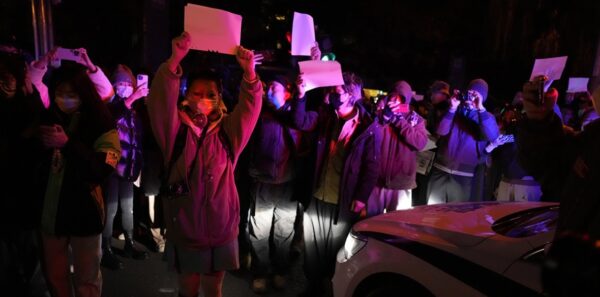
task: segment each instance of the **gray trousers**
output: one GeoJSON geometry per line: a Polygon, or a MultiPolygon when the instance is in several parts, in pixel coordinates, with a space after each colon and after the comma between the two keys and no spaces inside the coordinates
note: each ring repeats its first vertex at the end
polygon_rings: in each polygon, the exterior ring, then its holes
{"type": "Polygon", "coordinates": [[[269,184],[256,181],[252,184],[250,192],[253,198],[254,204],[251,208],[253,215],[249,216],[249,221],[248,230],[252,254],[252,270],[255,275],[260,276],[265,276],[271,268],[276,274],[286,274],[289,269],[289,264],[290,246],[294,237],[294,225],[298,204],[296,201],[292,201],[293,190],[293,186],[292,182],[280,184],[269,184]],[[271,254],[274,258],[271,262],[271,254]],[[272,245],[273,250],[269,249],[272,245]]]}
{"type": "Polygon", "coordinates": [[[304,214],[304,230],[305,252],[304,265],[305,275],[309,281],[309,286],[318,286],[325,279],[331,279],[334,273],[337,253],[343,245],[352,225],[352,219],[347,212],[341,211],[336,223],[335,219],[338,214],[339,208],[334,204],[327,203],[313,197],[310,203],[304,214]]]}
{"type": "Polygon", "coordinates": [[[431,176],[429,181],[427,193],[427,205],[454,202],[462,202],[471,200],[471,185],[473,181],[473,177],[468,177],[450,174],[433,167],[431,172],[431,176]]]}

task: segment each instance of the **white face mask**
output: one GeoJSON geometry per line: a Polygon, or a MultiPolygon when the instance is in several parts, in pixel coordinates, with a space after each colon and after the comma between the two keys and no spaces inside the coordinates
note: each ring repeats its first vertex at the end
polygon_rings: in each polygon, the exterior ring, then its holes
{"type": "Polygon", "coordinates": [[[65,113],[69,114],[77,110],[81,104],[81,100],[77,97],[57,96],[56,97],[55,102],[60,110],[64,112],[65,113]]]}
{"type": "Polygon", "coordinates": [[[133,91],[133,87],[129,86],[117,86],[116,89],[116,93],[120,98],[124,98],[124,99],[128,98],[132,95],[133,91]]]}

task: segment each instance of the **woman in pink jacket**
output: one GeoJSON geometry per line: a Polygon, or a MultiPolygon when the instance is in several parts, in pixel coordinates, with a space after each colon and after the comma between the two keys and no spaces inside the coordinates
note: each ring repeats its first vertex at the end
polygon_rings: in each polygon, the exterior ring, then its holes
{"type": "Polygon", "coordinates": [[[187,89],[182,102],[178,103],[180,80],[182,73],[180,62],[190,50],[191,36],[185,32],[172,40],[172,55],[158,70],[151,87],[147,102],[153,132],[163,154],[167,177],[162,193],[165,198],[165,220],[167,224],[167,245],[165,250],[170,266],[178,272],[180,296],[197,296],[201,284],[205,296],[221,296],[221,288],[225,270],[235,269],[239,267],[237,238],[240,213],[238,195],[234,181],[234,169],[240,153],[247,143],[256,124],[261,109],[263,92],[261,82],[255,72],[255,57],[252,51],[238,47],[236,58],[244,73],[238,102],[233,112],[226,114],[222,99],[220,81],[214,73],[206,72],[188,76],[187,89]]]}

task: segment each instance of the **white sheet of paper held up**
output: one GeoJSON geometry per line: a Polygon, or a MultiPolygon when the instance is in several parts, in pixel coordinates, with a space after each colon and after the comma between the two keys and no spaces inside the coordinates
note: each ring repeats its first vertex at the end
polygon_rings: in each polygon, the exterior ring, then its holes
{"type": "Polygon", "coordinates": [[[314,45],[316,40],[315,36],[314,23],[312,16],[305,14],[294,12],[292,31],[291,50],[291,55],[296,56],[311,56],[311,49],[314,45]]]}
{"type": "Polygon", "coordinates": [[[559,80],[565,67],[568,56],[563,56],[561,57],[557,57],[541,59],[536,59],[534,65],[530,78],[531,82],[536,76],[543,75],[547,76],[549,80],[559,80]]]}
{"type": "Polygon", "coordinates": [[[299,68],[301,73],[303,73],[303,79],[306,84],[306,91],[321,87],[344,85],[342,74],[341,65],[336,61],[314,61],[310,60],[308,61],[303,61],[299,62],[299,68]]]}
{"type": "Polygon", "coordinates": [[[240,45],[242,17],[238,15],[226,11],[198,5],[191,4],[187,4],[184,9],[184,30],[190,34],[192,42],[191,48],[196,50],[207,51],[214,51],[225,54],[235,55],[237,50],[237,46],[240,45]]]}
{"type": "Polygon", "coordinates": [[[569,77],[569,82],[567,92],[568,93],[588,92],[588,87],[589,78],[587,77],[571,77],[570,79],[569,77]]]}

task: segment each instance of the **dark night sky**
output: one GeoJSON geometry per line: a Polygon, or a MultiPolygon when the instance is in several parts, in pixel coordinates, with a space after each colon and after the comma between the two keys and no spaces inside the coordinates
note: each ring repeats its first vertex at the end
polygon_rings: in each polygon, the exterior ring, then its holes
{"type": "MultiPolygon", "coordinates": [[[[291,30],[291,17],[294,11],[308,13],[313,16],[318,27],[317,36],[322,43],[329,37],[332,48],[344,70],[355,71],[364,78],[367,87],[386,89],[397,79],[407,79],[421,94],[434,79],[446,79],[460,89],[473,77],[484,77],[490,84],[490,93],[501,99],[509,98],[528,77],[535,57],[569,55],[569,62],[559,86],[564,88],[568,76],[591,76],[599,35],[600,1],[568,0],[467,0],[445,1],[426,0],[416,1],[320,1],[314,0],[294,1],[274,0],[204,1],[196,0],[191,2],[228,10],[243,15],[242,44],[253,49],[275,49],[278,41],[283,46],[276,66],[289,66],[290,61],[286,54],[289,45],[285,39],[285,32],[291,30]],[[286,21],[277,21],[274,15],[286,15],[286,21]]],[[[127,63],[135,69],[152,72],[170,53],[169,40],[182,30],[183,17],[182,8],[186,0],[121,0],[87,1],[63,0],[53,7],[56,36],[56,43],[66,47],[86,47],[98,63],[109,68],[118,63],[127,63]]],[[[29,11],[26,1],[10,0],[0,5],[2,32],[15,31],[25,47],[32,47],[30,21],[25,17],[29,11]]]]}

